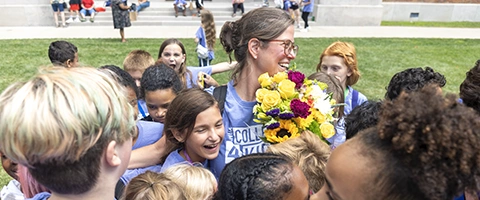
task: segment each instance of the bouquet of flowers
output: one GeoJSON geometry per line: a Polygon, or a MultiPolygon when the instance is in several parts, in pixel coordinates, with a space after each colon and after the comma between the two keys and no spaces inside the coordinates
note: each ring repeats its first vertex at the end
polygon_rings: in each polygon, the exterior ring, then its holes
{"type": "Polygon", "coordinates": [[[318,135],[323,140],[328,143],[326,140],[334,135],[335,131],[333,123],[337,119],[333,118],[335,102],[332,98],[332,95],[326,92],[327,85],[321,82],[306,79],[303,73],[296,71],[289,71],[287,72],[279,72],[272,77],[265,73],[261,75],[258,79],[261,86],[256,92],[256,99],[258,103],[254,106],[253,111],[255,117],[254,121],[264,125],[264,137],[261,139],[269,143],[279,143],[291,138],[299,136],[302,131],[309,130],[318,135]]]}

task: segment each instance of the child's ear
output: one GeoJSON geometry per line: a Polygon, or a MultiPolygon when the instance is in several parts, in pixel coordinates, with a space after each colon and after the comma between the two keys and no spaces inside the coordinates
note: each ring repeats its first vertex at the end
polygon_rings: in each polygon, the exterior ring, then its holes
{"type": "Polygon", "coordinates": [[[68,59],[65,63],[65,64],[67,67],[68,68],[73,67],[71,66],[72,62],[71,59],[68,59]]]}
{"type": "Polygon", "coordinates": [[[185,142],[186,138],[185,137],[186,134],[183,134],[183,133],[179,131],[174,129],[175,130],[172,130],[173,135],[177,141],[181,142],[181,143],[185,142]]]}
{"type": "Polygon", "coordinates": [[[111,141],[107,146],[105,153],[105,158],[107,162],[110,166],[118,166],[120,165],[122,161],[120,155],[121,152],[118,151],[117,147],[118,143],[117,145],[116,141],[111,141]]]}

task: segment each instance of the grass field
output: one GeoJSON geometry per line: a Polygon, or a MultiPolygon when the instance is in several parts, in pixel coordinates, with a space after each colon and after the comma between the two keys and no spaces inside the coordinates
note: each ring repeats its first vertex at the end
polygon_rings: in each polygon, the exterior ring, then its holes
{"type": "Polygon", "coordinates": [[[460,22],[433,22],[415,21],[409,22],[411,21],[382,21],[380,26],[406,26],[427,27],[441,27],[462,28],[480,28],[480,22],[466,22],[468,21],[460,22]]]}
{"type": "MultiPolygon", "coordinates": [[[[359,68],[362,74],[360,80],[354,87],[371,99],[382,99],[387,85],[392,75],[407,68],[429,66],[446,76],[447,84],[444,89],[449,92],[458,93],[459,86],[465,77],[465,72],[469,70],[480,57],[479,51],[480,47],[480,40],[458,39],[402,39],[320,38],[299,38],[294,41],[300,46],[299,54],[295,60],[299,70],[308,75],[314,72],[321,52],[331,43],[338,40],[351,42],[356,46],[359,63],[359,68]]],[[[0,40],[0,47],[3,51],[1,55],[0,66],[0,92],[13,82],[25,80],[32,76],[40,66],[50,65],[47,53],[48,46],[52,39],[34,39],[30,40],[0,40]]],[[[117,39],[68,39],[79,48],[79,57],[81,65],[97,67],[104,65],[111,64],[122,66],[123,60],[130,50],[143,49],[149,51],[155,59],[158,54],[158,50],[163,39],[131,39],[125,44],[119,43],[117,39]]],[[[194,52],[195,46],[193,39],[182,39],[188,53],[188,66],[194,66],[198,63],[194,52]]],[[[215,63],[227,61],[228,57],[222,49],[220,44],[217,44],[215,63]]],[[[227,83],[229,73],[213,76],[221,83],[227,83]]],[[[0,175],[0,186],[5,184],[9,177],[2,171],[0,175]]]]}

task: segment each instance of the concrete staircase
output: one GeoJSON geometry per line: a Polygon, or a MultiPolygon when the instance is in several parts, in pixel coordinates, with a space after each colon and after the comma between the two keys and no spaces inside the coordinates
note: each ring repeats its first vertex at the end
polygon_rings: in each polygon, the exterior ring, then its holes
{"type": "MultiPolygon", "coordinates": [[[[180,12],[178,17],[175,17],[175,14],[172,1],[165,1],[151,0],[151,6],[138,13],[137,17],[137,21],[132,21],[132,26],[196,26],[200,25],[200,17],[195,16],[196,12],[195,4],[193,1],[193,11],[188,10],[188,6],[186,12],[187,16],[185,16],[180,12]]],[[[211,11],[214,16],[216,26],[222,26],[226,21],[230,21],[238,19],[241,17],[241,11],[237,9],[237,16],[232,18],[233,9],[231,1],[216,2],[204,1],[205,8],[211,11]]],[[[105,12],[97,13],[94,23],[90,23],[88,15],[86,22],[74,22],[69,24],[69,26],[112,26],[113,22],[111,8],[107,7],[105,12]]],[[[245,11],[246,12],[262,6],[262,1],[247,1],[249,2],[244,3],[245,11]]],[[[66,11],[66,17],[68,20],[69,13],[66,11]]],[[[273,5],[272,1],[269,5],[273,5]]]]}

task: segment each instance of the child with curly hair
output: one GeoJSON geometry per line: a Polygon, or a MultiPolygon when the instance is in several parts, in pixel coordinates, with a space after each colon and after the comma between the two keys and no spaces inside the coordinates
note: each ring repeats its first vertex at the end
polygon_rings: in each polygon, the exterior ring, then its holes
{"type": "Polygon", "coordinates": [[[198,58],[200,67],[209,66],[211,62],[215,57],[214,55],[214,51],[216,39],[216,32],[214,19],[213,15],[209,10],[203,9],[201,12],[201,25],[198,29],[196,33],[196,36],[195,41],[198,45],[196,46],[201,45],[203,48],[208,49],[208,55],[202,55],[198,53],[199,49],[197,49],[198,58]]]}
{"type": "Polygon", "coordinates": [[[478,191],[480,170],[480,119],[474,111],[458,102],[454,94],[443,97],[440,90],[434,85],[429,85],[413,93],[403,93],[393,101],[386,101],[382,107],[378,126],[363,131],[333,151],[327,163],[326,172],[327,186],[321,189],[332,199],[355,199],[362,200],[366,199],[421,200],[450,200],[465,191],[478,191]]]}
{"type": "Polygon", "coordinates": [[[479,113],[480,113],[480,60],[477,60],[475,66],[469,70],[466,74],[466,78],[465,79],[460,86],[460,99],[461,97],[463,103],[468,106],[474,109],[479,113]]]}

